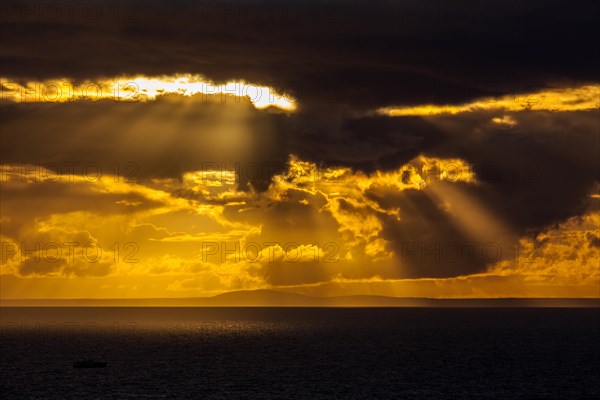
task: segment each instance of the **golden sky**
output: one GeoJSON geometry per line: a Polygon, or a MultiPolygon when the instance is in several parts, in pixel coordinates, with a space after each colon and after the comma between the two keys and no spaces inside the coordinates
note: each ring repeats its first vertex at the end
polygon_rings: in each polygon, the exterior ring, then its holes
{"type": "MultiPolygon", "coordinates": [[[[599,195],[597,183],[582,199],[582,211],[536,230],[524,229],[498,211],[485,193],[490,184],[478,176],[475,164],[463,158],[446,156],[439,152],[422,151],[398,167],[362,170],[338,164],[323,165],[289,152],[282,165],[251,161],[207,163],[200,169],[185,170],[178,176],[144,175],[145,164],[132,161],[108,164],[82,158],[80,162],[5,162],[1,167],[2,202],[0,208],[2,229],[1,298],[117,298],[209,296],[233,290],[272,289],[322,296],[370,294],[405,297],[599,297],[600,277],[599,195]],[[265,190],[239,184],[260,175],[273,175],[265,190]]],[[[253,99],[249,93],[222,90],[236,81],[208,90],[199,76],[181,75],[169,77],[125,77],[117,81],[135,83],[138,97],[128,95],[81,98],[83,88],[91,82],[76,84],[64,80],[65,96],[42,94],[42,87],[57,87],[48,82],[19,83],[5,79],[2,86],[11,90],[2,98],[9,103],[82,102],[94,109],[94,101],[116,101],[109,112],[119,113],[119,102],[158,102],[163,109],[173,102],[188,110],[207,104],[191,100],[207,94],[214,103],[230,102],[220,109],[229,125],[217,131],[213,146],[242,151],[254,145],[253,132],[235,118],[272,106],[281,112],[294,114],[296,101],[268,87],[251,86],[274,96],[269,102],[253,99]]],[[[518,94],[485,103],[480,101],[458,106],[427,105],[405,108],[384,108],[387,116],[423,116],[441,130],[460,122],[456,114],[484,120],[470,141],[482,140],[488,129],[501,129],[507,136],[534,117],[548,119],[548,113],[566,113],[597,108],[598,86],[583,86],[569,89],[545,90],[527,96],[538,101],[526,108],[514,101],[518,94]]],[[[175,129],[187,117],[183,114],[161,113],[162,137],[145,141],[138,136],[134,144],[153,152],[152,146],[169,146],[169,125],[175,129]]],[[[150,122],[138,116],[130,129],[144,131],[150,122]]],[[[101,116],[85,123],[99,128],[110,127],[101,116]]],[[[558,176],[551,192],[562,190],[558,176]]],[[[11,119],[4,127],[19,130],[11,119]]],[[[129,146],[125,138],[115,146],[129,146]]],[[[109,87],[110,78],[97,87],[109,87]]],[[[101,138],[89,137],[99,146],[101,138]]]]}

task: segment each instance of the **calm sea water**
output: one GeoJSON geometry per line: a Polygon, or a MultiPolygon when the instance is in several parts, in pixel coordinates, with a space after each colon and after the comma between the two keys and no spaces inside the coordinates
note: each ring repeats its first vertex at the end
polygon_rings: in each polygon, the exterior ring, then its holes
{"type": "Polygon", "coordinates": [[[1,308],[1,391],[3,399],[288,399],[334,398],[339,399],[533,399],[567,399],[600,398],[600,315],[598,309],[538,309],[314,308],[1,308]],[[83,358],[91,358],[109,362],[105,369],[73,369],[72,362],[83,358]]]}

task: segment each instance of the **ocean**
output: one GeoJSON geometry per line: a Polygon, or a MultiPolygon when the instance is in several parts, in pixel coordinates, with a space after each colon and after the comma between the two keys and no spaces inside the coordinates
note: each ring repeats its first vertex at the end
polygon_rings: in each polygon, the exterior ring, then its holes
{"type": "Polygon", "coordinates": [[[1,363],[0,391],[3,399],[444,399],[573,399],[600,398],[600,309],[532,308],[292,308],[52,307],[2,307],[0,311],[2,325],[0,351],[1,363]],[[106,368],[74,369],[72,363],[83,358],[108,362],[106,368]]]}

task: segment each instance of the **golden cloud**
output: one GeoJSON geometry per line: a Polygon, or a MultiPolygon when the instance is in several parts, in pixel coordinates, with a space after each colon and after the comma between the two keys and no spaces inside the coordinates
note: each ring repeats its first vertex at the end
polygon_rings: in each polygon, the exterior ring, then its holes
{"type": "MultiPolygon", "coordinates": [[[[509,111],[542,110],[562,112],[567,111],[592,110],[600,107],[599,101],[600,91],[600,85],[587,85],[578,87],[550,89],[529,93],[524,93],[509,95],[497,98],[484,98],[460,105],[440,105],[432,104],[404,107],[387,107],[379,109],[378,113],[390,116],[425,116],[443,114],[455,114],[478,111],[509,111]]],[[[500,123],[514,124],[514,121],[499,117],[493,122],[500,123]]]]}
{"type": "Polygon", "coordinates": [[[273,88],[254,84],[243,81],[235,81],[218,84],[199,75],[185,74],[179,74],[170,76],[123,76],[93,81],[76,82],[66,78],[42,81],[31,81],[22,83],[6,78],[0,78],[0,86],[2,90],[1,100],[21,103],[40,102],[64,102],[82,100],[93,101],[103,99],[111,99],[117,101],[150,101],[167,94],[175,94],[185,96],[222,94],[222,102],[226,99],[227,95],[240,98],[245,96],[258,109],[273,107],[292,112],[296,107],[294,99],[278,92],[273,88]]]}
{"type": "MultiPolygon", "coordinates": [[[[444,159],[421,155],[396,170],[368,174],[341,167],[324,168],[291,155],[286,171],[275,176],[267,192],[238,192],[234,170],[211,170],[186,173],[181,180],[165,179],[142,183],[98,179],[91,181],[83,176],[68,177],[45,170],[42,178],[11,165],[3,165],[2,194],[10,192],[10,203],[2,203],[3,249],[1,274],[28,286],[28,293],[46,293],[51,277],[60,287],[53,296],[70,297],[77,293],[76,283],[96,279],[98,287],[135,287],[136,296],[147,297],[205,295],[240,289],[275,288],[319,295],[356,294],[383,294],[399,296],[470,297],[532,296],[562,294],[573,296],[593,296],[600,279],[597,263],[599,256],[598,213],[590,212],[582,219],[573,219],[555,229],[541,233],[535,238],[520,238],[521,251],[515,259],[499,261],[487,271],[459,277],[407,279],[397,277],[402,268],[402,259],[386,236],[389,222],[421,217],[407,214],[402,201],[396,208],[381,206],[381,198],[418,192],[433,199],[439,210],[464,231],[491,241],[504,237],[505,229],[460,187],[479,184],[471,166],[462,159],[444,159]],[[30,192],[38,189],[41,207],[19,208],[19,191],[30,192]],[[99,248],[103,253],[95,258],[81,259],[84,246],[99,248]],[[475,225],[461,213],[461,206],[481,216],[475,225]],[[53,193],[69,193],[69,198],[47,195],[46,185],[52,185],[53,193]],[[69,243],[75,243],[73,256],[67,252],[69,243]]],[[[7,297],[18,296],[13,286],[2,285],[7,297]]],[[[108,296],[101,288],[87,296],[108,296]]]]}

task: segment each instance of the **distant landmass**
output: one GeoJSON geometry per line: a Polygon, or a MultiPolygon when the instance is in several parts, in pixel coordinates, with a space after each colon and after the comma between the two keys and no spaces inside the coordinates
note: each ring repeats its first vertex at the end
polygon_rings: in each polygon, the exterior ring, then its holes
{"type": "Polygon", "coordinates": [[[470,298],[452,299],[391,297],[370,295],[339,296],[331,297],[315,297],[294,293],[269,290],[256,290],[252,291],[234,291],[210,297],[174,298],[112,299],[0,299],[0,307],[38,307],[42,306],[57,307],[108,307],[112,306],[119,307],[451,307],[575,307],[596,308],[600,307],[600,298],[470,298]]]}

